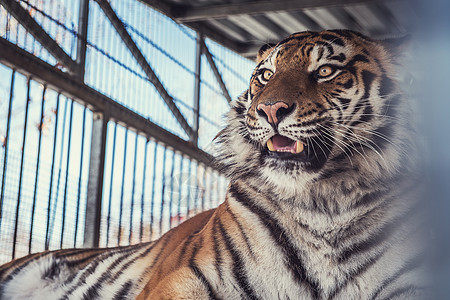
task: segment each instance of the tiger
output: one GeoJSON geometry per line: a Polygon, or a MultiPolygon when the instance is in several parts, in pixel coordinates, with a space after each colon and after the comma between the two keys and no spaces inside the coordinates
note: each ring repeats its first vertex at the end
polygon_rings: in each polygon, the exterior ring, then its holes
{"type": "Polygon", "coordinates": [[[169,231],[156,241],[129,246],[104,249],[70,249],[33,254],[0,267],[0,299],[323,299],[429,299],[430,285],[425,271],[428,233],[420,195],[421,183],[418,138],[413,122],[413,111],[401,84],[403,80],[398,67],[409,38],[376,40],[351,30],[327,30],[318,32],[307,31],[293,34],[276,44],[267,44],[257,52],[255,68],[251,76],[248,89],[237,98],[226,116],[227,124],[214,139],[217,166],[229,180],[225,201],[216,208],[196,215],[169,231]]]}

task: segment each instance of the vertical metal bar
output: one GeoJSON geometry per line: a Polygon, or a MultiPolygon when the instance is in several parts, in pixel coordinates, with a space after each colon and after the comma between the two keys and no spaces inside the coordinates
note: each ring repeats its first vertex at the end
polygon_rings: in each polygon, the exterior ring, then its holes
{"type": "Polygon", "coordinates": [[[19,27],[21,26],[16,26],[16,44],[19,44],[19,27]]]}
{"type": "MultiPolygon", "coordinates": [[[[212,208],[212,182],[211,184],[212,178],[212,174],[210,170],[207,175],[208,175],[206,180],[206,173],[205,176],[205,201],[206,201],[208,205],[205,208],[209,209],[212,208]]],[[[208,171],[208,168],[205,168],[205,171],[208,171]]]]}
{"type": "Polygon", "coordinates": [[[152,186],[151,201],[151,205],[150,228],[150,239],[153,239],[154,218],[154,214],[155,194],[156,173],[157,157],[157,153],[158,145],[155,141],[154,146],[154,155],[153,162],[152,181],[152,186]]]}
{"type": "Polygon", "coordinates": [[[108,209],[107,221],[106,240],[106,246],[109,246],[109,234],[111,222],[111,210],[112,200],[113,186],[114,170],[115,152],[117,129],[117,123],[114,123],[113,140],[112,148],[111,163],[111,173],[109,190],[108,209]]]}
{"type": "Polygon", "coordinates": [[[68,107],[67,102],[67,98],[65,98],[64,105],[64,112],[62,121],[63,121],[61,134],[61,138],[60,151],[59,158],[58,175],[56,187],[55,200],[53,204],[53,213],[52,218],[50,221],[49,238],[49,242],[53,235],[53,232],[55,224],[57,210],[59,191],[61,177],[62,165],[64,149],[64,140],[66,123],[67,109],[68,107]]]}
{"type": "MultiPolygon", "coordinates": [[[[120,52],[121,48],[117,38],[113,27],[109,25],[108,20],[104,18],[104,13],[99,8],[97,20],[102,24],[103,28],[105,28],[104,33],[104,39],[99,39],[99,43],[103,44],[104,49],[111,49],[111,51],[114,51],[114,57],[120,61],[120,52]],[[106,37],[111,37],[107,39],[106,37]]],[[[100,80],[101,86],[101,91],[107,91],[110,97],[119,99],[120,98],[117,93],[118,87],[117,85],[111,85],[112,82],[117,81],[118,76],[117,75],[118,71],[114,62],[106,57],[105,56],[101,56],[105,62],[102,66],[100,77],[106,70],[110,70],[109,75],[114,80],[100,80]]]]}
{"type": "Polygon", "coordinates": [[[199,173],[200,164],[197,162],[195,178],[195,186],[194,201],[194,211],[196,215],[198,212],[198,203],[199,189],[200,191],[199,187],[198,182],[199,184],[199,177],[198,179],[199,173]]]}
{"type": "Polygon", "coordinates": [[[202,210],[205,210],[210,208],[211,207],[207,205],[210,205],[209,193],[210,192],[209,187],[210,174],[208,174],[208,170],[206,166],[205,165],[205,169],[203,177],[204,187],[205,190],[204,191],[203,199],[202,210]]]}
{"type": "Polygon", "coordinates": [[[68,139],[66,169],[65,175],[64,194],[63,199],[62,222],[61,231],[60,248],[63,248],[63,243],[65,226],[66,210],[67,196],[68,180],[70,163],[71,141],[73,117],[73,104],[74,102],[72,98],[70,108],[69,124],[68,139]]]}
{"type": "Polygon", "coordinates": [[[206,166],[203,166],[203,187],[201,199],[201,211],[204,211],[205,209],[205,205],[206,187],[206,170],[207,172],[206,166]]]}
{"type": "Polygon", "coordinates": [[[174,178],[175,160],[175,151],[172,151],[172,161],[170,177],[170,188],[169,192],[170,196],[169,203],[169,228],[172,228],[172,221],[173,203],[173,184],[174,178]]]}
{"type": "Polygon", "coordinates": [[[27,78],[27,83],[26,106],[25,110],[24,127],[21,158],[20,168],[19,181],[19,187],[16,206],[14,231],[13,241],[12,258],[13,259],[15,258],[16,246],[17,239],[18,223],[20,207],[21,200],[22,182],[23,177],[24,157],[26,149],[27,126],[28,122],[28,117],[30,97],[30,82],[31,78],[27,78]]]}
{"type": "Polygon", "coordinates": [[[28,33],[29,35],[28,31],[25,31],[24,38],[24,44],[23,48],[25,49],[29,49],[28,44],[27,46],[28,39],[29,41],[28,37],[28,33]]]}
{"type": "Polygon", "coordinates": [[[189,159],[188,170],[188,184],[187,199],[187,203],[186,214],[188,219],[190,216],[190,208],[191,198],[192,182],[192,177],[193,177],[191,173],[192,160],[189,159]]]}
{"type": "Polygon", "coordinates": [[[210,206],[209,208],[215,207],[216,204],[214,199],[215,197],[213,196],[214,180],[214,173],[212,169],[210,169],[209,176],[209,200],[210,206]]]}
{"type": "Polygon", "coordinates": [[[213,170],[211,169],[210,168],[209,179],[209,196],[210,208],[212,208],[216,206],[217,204],[216,198],[214,194],[214,180],[218,180],[217,179],[213,170]]]}
{"type": "Polygon", "coordinates": [[[7,161],[8,143],[9,139],[10,127],[12,108],[12,104],[14,92],[14,86],[16,70],[13,70],[11,77],[10,95],[9,102],[7,120],[7,124],[6,135],[4,138],[3,144],[4,148],[3,166],[2,177],[2,181],[0,197],[0,231],[3,217],[3,204],[5,188],[5,183],[7,167],[7,161]]]}
{"type": "Polygon", "coordinates": [[[133,222],[134,202],[135,189],[136,181],[136,171],[137,153],[137,149],[138,135],[137,133],[135,137],[134,150],[134,155],[133,170],[132,189],[131,197],[130,224],[129,243],[130,245],[133,232],[133,228],[132,224],[133,222]]]}
{"type": "Polygon", "coordinates": [[[215,207],[217,207],[218,206],[220,202],[221,184],[221,179],[220,174],[216,172],[215,174],[216,176],[216,184],[215,203],[215,207]]]}
{"type": "Polygon", "coordinates": [[[41,103],[41,116],[39,126],[38,148],[36,166],[36,170],[34,188],[32,208],[31,215],[30,227],[29,240],[29,253],[31,253],[34,223],[34,219],[36,203],[37,192],[39,175],[40,156],[42,141],[42,134],[44,115],[44,108],[45,100],[46,86],[44,86],[43,89],[41,103]]]}
{"type": "Polygon", "coordinates": [[[162,172],[162,182],[161,201],[160,213],[159,232],[160,237],[162,234],[163,218],[165,202],[165,190],[166,182],[165,173],[166,157],[167,149],[168,148],[164,147],[163,157],[162,172]]]}
{"type": "Polygon", "coordinates": [[[86,55],[87,41],[88,20],[89,12],[89,0],[80,0],[79,11],[78,31],[77,46],[77,53],[76,62],[78,69],[76,73],[77,77],[84,82],[85,66],[86,55]]]}
{"type": "Polygon", "coordinates": [[[8,41],[9,40],[10,22],[11,15],[7,9],[6,21],[5,28],[5,37],[8,41]]]}
{"type": "Polygon", "coordinates": [[[88,193],[86,206],[86,210],[84,240],[84,247],[98,247],[99,243],[101,210],[103,186],[106,141],[108,118],[105,112],[103,113],[94,113],[93,118],[91,144],[91,148],[89,168],[88,189],[88,193]]]}
{"type": "Polygon", "coordinates": [[[143,237],[143,225],[144,205],[145,196],[146,178],[146,172],[147,160],[147,156],[149,140],[147,138],[144,148],[144,157],[143,166],[142,185],[141,203],[140,218],[140,234],[139,232],[140,241],[142,241],[143,237]]]}
{"type": "Polygon", "coordinates": [[[126,129],[125,135],[124,146],[123,165],[122,172],[121,193],[120,201],[119,218],[118,240],[117,245],[120,245],[121,236],[122,224],[123,205],[124,195],[125,177],[126,165],[127,158],[128,138],[128,129],[126,129]]]}
{"type": "Polygon", "coordinates": [[[59,93],[57,96],[57,105],[55,113],[55,118],[54,139],[53,144],[52,161],[51,170],[50,181],[49,194],[47,210],[46,236],[45,237],[45,250],[49,250],[49,229],[50,223],[51,203],[53,186],[53,182],[54,170],[56,154],[57,136],[59,113],[60,95],[59,93]]]}
{"type": "MultiPolygon", "coordinates": [[[[50,15],[55,15],[54,12],[55,5],[54,0],[49,0],[51,1],[46,1],[46,3],[43,3],[42,10],[42,11],[50,13],[48,14],[50,15]]],[[[50,33],[53,32],[53,22],[49,21],[47,17],[43,17],[42,24],[43,27],[47,29],[45,30],[50,33]]],[[[61,44],[61,40],[60,42],[57,41],[58,44],[61,44]]]]}
{"type": "MultiPolygon", "coordinates": [[[[95,89],[96,89],[103,93],[104,90],[101,87],[100,83],[104,83],[104,80],[100,80],[100,76],[101,72],[100,66],[106,65],[108,63],[105,63],[106,57],[100,55],[100,52],[95,51],[91,51],[90,59],[89,63],[92,64],[92,68],[89,69],[92,70],[92,82],[95,83],[95,89]]],[[[93,24],[98,24],[98,26],[104,26],[99,19],[99,15],[100,13],[98,9],[93,9],[91,19],[93,24]]],[[[107,36],[107,27],[102,27],[105,28],[102,35],[107,36]]],[[[99,47],[103,47],[100,44],[101,40],[97,42],[99,47]]],[[[112,49],[110,48],[103,48],[106,49],[112,49]]]]}
{"type": "Polygon", "coordinates": [[[77,238],[79,222],[80,205],[81,199],[81,189],[83,170],[84,153],[85,133],[86,113],[87,109],[85,105],[83,112],[82,130],[80,156],[80,160],[79,175],[77,191],[77,201],[76,214],[75,225],[74,242],[73,246],[76,247],[77,238]]]}
{"type": "Polygon", "coordinates": [[[202,49],[203,35],[198,31],[196,39],[196,46],[195,69],[194,92],[194,115],[193,132],[193,136],[190,141],[196,145],[198,144],[199,116],[200,118],[200,106],[201,84],[201,61],[202,49]]]}
{"type": "Polygon", "coordinates": [[[182,182],[183,176],[183,166],[184,158],[183,154],[180,154],[180,160],[179,173],[179,177],[178,200],[177,219],[179,225],[181,222],[181,210],[182,194],[182,190],[183,180],[182,182]]]}
{"type": "Polygon", "coordinates": [[[37,40],[34,37],[30,32],[32,42],[32,46],[31,53],[37,53],[36,46],[37,48],[36,44],[38,44],[37,40]]]}

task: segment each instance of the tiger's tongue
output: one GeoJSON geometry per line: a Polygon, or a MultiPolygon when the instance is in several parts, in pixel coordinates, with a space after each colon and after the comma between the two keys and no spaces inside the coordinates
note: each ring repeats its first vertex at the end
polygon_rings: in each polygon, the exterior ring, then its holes
{"type": "Polygon", "coordinates": [[[272,141],[274,149],[277,151],[284,151],[295,152],[296,150],[296,142],[293,140],[283,136],[279,135],[276,135],[272,137],[272,141]]]}

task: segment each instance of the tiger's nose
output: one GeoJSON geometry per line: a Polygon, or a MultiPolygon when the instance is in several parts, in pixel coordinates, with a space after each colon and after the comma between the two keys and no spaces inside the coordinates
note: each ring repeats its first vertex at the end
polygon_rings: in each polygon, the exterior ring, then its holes
{"type": "Polygon", "coordinates": [[[262,116],[267,118],[268,122],[273,125],[276,125],[285,117],[291,112],[293,111],[294,105],[289,106],[287,103],[281,101],[271,104],[264,104],[262,103],[257,106],[257,113],[262,116]]]}

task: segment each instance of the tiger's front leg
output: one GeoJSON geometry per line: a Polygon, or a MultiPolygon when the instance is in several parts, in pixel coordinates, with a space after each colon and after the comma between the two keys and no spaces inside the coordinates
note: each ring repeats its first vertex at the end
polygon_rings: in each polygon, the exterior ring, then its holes
{"type": "Polygon", "coordinates": [[[200,300],[217,299],[213,291],[207,282],[197,275],[195,273],[195,269],[184,267],[168,275],[154,287],[150,287],[147,285],[142,292],[138,295],[137,300],[200,300]]]}
{"type": "Polygon", "coordinates": [[[154,300],[165,299],[190,299],[194,300],[211,299],[219,299],[218,288],[219,286],[218,277],[220,277],[214,269],[214,252],[212,239],[213,233],[213,225],[223,209],[221,204],[217,209],[205,212],[190,219],[176,228],[170,231],[158,241],[154,249],[153,256],[149,261],[152,266],[147,276],[143,279],[145,286],[136,299],[150,299],[154,300]]]}

